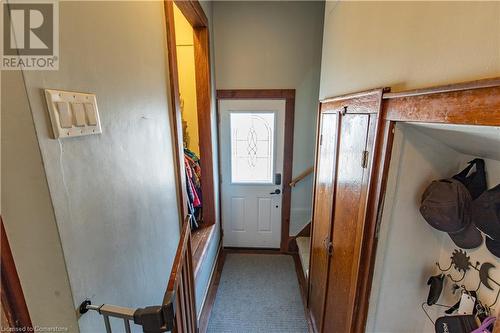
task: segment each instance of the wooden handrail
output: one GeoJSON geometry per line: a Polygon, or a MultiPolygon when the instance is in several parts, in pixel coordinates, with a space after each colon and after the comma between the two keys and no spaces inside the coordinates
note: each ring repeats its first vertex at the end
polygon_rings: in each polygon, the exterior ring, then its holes
{"type": "Polygon", "coordinates": [[[193,333],[197,332],[197,323],[195,305],[194,274],[192,263],[191,234],[190,220],[187,216],[182,228],[178,247],[164,299],[163,304],[173,303],[175,311],[174,316],[174,328],[172,332],[183,333],[193,333]]]}
{"type": "Polygon", "coordinates": [[[293,179],[292,180],[289,185],[292,187],[296,187],[294,186],[303,179],[307,177],[309,174],[313,173],[314,169],[314,167],[310,167],[301,173],[293,179]]]}

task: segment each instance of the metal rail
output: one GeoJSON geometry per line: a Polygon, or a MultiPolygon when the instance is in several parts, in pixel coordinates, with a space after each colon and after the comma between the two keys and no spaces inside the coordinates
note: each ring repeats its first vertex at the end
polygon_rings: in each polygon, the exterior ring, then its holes
{"type": "Polygon", "coordinates": [[[131,329],[130,322],[142,326],[144,333],[158,333],[170,331],[173,329],[174,323],[174,314],[173,307],[171,303],[161,306],[152,306],[144,308],[129,308],[107,304],[103,304],[99,306],[91,304],[90,300],[85,300],[80,306],[79,310],[80,314],[84,314],[89,311],[94,311],[103,316],[104,325],[107,333],[112,333],[112,329],[109,317],[122,319],[123,321],[126,333],[131,333],[131,329]]]}

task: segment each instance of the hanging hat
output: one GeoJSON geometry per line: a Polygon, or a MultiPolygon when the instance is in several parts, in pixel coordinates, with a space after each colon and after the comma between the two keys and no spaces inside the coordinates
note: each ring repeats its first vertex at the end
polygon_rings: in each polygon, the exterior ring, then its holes
{"type": "Polygon", "coordinates": [[[486,240],[485,242],[486,246],[490,253],[494,255],[499,258],[500,258],[500,241],[495,240],[490,238],[491,237],[486,236],[486,240]]]}
{"type": "Polygon", "coordinates": [[[486,178],[485,163],[483,159],[477,158],[467,163],[469,164],[466,168],[456,175],[452,177],[462,183],[463,183],[470,193],[472,197],[472,200],[474,200],[480,196],[483,192],[487,190],[487,183],[486,178]],[[470,174],[469,173],[473,166],[475,166],[477,170],[470,174]]]}
{"type": "Polygon", "coordinates": [[[500,184],[495,187],[485,192],[475,200],[473,202],[471,212],[473,223],[483,232],[489,237],[490,241],[488,243],[488,237],[486,244],[491,253],[500,258],[500,184]]]}
{"type": "Polygon", "coordinates": [[[456,179],[451,178],[431,182],[423,194],[420,209],[421,214],[424,218],[431,226],[440,231],[447,232],[455,244],[461,248],[468,249],[476,248],[482,244],[482,236],[471,221],[470,208],[472,200],[471,194],[464,184],[456,179]]]}

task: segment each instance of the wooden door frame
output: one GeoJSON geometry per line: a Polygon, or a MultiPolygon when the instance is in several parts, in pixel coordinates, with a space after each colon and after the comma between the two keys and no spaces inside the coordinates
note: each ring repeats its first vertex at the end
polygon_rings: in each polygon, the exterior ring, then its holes
{"type": "MultiPolygon", "coordinates": [[[[292,237],[289,236],[291,208],[291,188],[290,183],[292,180],[293,154],[294,123],[295,103],[295,89],[238,89],[224,90],[217,90],[217,115],[220,120],[219,109],[219,101],[222,99],[281,99],[285,100],[285,114],[284,137],[284,157],[283,161],[282,194],[281,234],[280,251],[284,253],[289,252],[289,244],[292,237]]],[[[219,152],[219,177],[221,177],[220,157],[220,149],[219,152]]],[[[220,208],[222,211],[222,202],[219,193],[219,199],[221,203],[220,208]]],[[[219,148],[220,146],[220,137],[219,139],[219,148]]],[[[222,220],[222,212],[220,214],[222,220]]]]}
{"type": "MultiPolygon", "coordinates": [[[[382,102],[372,162],[372,172],[367,201],[366,229],[364,233],[361,252],[360,270],[358,276],[358,286],[356,292],[356,303],[353,321],[353,332],[364,332],[366,325],[377,246],[376,234],[380,223],[385,195],[388,173],[392,150],[394,126],[399,122],[439,123],[445,124],[493,126],[500,126],[500,78],[494,78],[469,82],[408,91],[395,93],[385,92],[382,96],[382,102]]],[[[320,104],[332,102],[343,98],[341,97],[323,100],[320,104]]],[[[350,95],[363,100],[363,92],[350,95]]]]}
{"type": "Polygon", "coordinates": [[[166,22],[167,53],[169,72],[169,80],[172,118],[171,122],[172,133],[175,151],[176,178],[178,198],[183,198],[178,204],[182,215],[179,220],[181,228],[185,217],[188,213],[186,204],[188,200],[186,189],[183,143],[182,120],[179,93],[179,77],[177,60],[175,30],[173,6],[175,4],[186,18],[193,28],[197,109],[199,138],[203,139],[199,142],[200,153],[203,165],[201,180],[201,185],[203,196],[203,218],[206,225],[212,225],[216,223],[212,140],[211,83],[210,60],[209,29],[209,22],[198,0],[164,0],[164,7],[166,22]]]}
{"type": "Polygon", "coordinates": [[[1,299],[2,307],[5,311],[8,322],[7,324],[9,328],[19,328],[32,329],[32,324],[19,278],[5,230],[2,218],[0,216],[1,231],[0,229],[1,237],[1,299]]]}
{"type": "MultiPolygon", "coordinates": [[[[355,114],[373,114],[375,117],[375,131],[373,149],[368,166],[369,172],[366,194],[362,201],[365,206],[365,210],[363,218],[365,227],[368,232],[363,232],[363,238],[359,240],[361,246],[358,266],[360,271],[356,276],[355,287],[355,294],[358,295],[364,280],[364,267],[365,263],[364,252],[367,245],[365,244],[370,238],[371,230],[375,236],[376,222],[370,218],[371,206],[374,199],[372,196],[373,190],[377,185],[382,166],[377,157],[379,154],[380,144],[383,138],[378,134],[381,130],[383,125],[382,116],[383,103],[382,96],[390,90],[390,88],[379,88],[370,90],[348,94],[326,99],[320,101],[318,118],[323,113],[336,113],[340,115],[348,113],[355,114]]],[[[356,296],[353,303],[353,318],[345,320],[350,320],[350,326],[359,326],[355,319],[359,311],[358,308],[362,302],[356,296]]],[[[337,176],[334,179],[334,196],[332,210],[332,221],[329,236],[333,240],[333,228],[335,216],[334,210],[337,194],[337,176]]],[[[324,328],[325,315],[322,315],[321,322],[318,324],[320,333],[324,328]]],[[[330,260],[327,269],[327,290],[330,277],[330,260]]],[[[327,291],[324,298],[323,312],[327,304],[327,291]]],[[[311,227],[314,228],[314,220],[311,227]]],[[[310,265],[312,264],[313,259],[311,258],[310,265]]],[[[318,331],[318,326],[314,328],[318,331]]],[[[338,154],[336,157],[338,163],[338,154]]],[[[340,127],[340,120],[338,126],[340,127]]]]}

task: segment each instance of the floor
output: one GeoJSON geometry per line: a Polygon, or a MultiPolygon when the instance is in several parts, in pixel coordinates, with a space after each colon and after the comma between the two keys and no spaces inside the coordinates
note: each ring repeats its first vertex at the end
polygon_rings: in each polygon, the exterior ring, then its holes
{"type": "Polygon", "coordinates": [[[237,332],[242,333],[281,332],[285,333],[308,332],[308,325],[306,319],[293,257],[288,255],[268,254],[252,254],[228,253],[225,257],[224,265],[215,300],[210,317],[207,332],[212,333],[237,332]]]}

